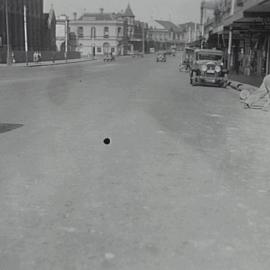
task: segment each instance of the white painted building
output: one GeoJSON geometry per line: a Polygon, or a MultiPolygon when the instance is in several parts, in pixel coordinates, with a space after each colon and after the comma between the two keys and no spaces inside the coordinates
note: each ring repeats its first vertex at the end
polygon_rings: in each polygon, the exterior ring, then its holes
{"type": "Polygon", "coordinates": [[[85,13],[77,19],[76,13],[74,17],[69,23],[70,31],[70,35],[76,36],[77,49],[76,50],[80,52],[82,56],[99,55],[103,55],[108,53],[112,53],[116,55],[123,55],[125,52],[125,50],[128,46],[128,37],[134,34],[134,29],[132,28],[132,24],[134,28],[134,16],[129,5],[125,13],[106,13],[101,8],[99,13],[85,13]]]}
{"type": "Polygon", "coordinates": [[[58,17],[56,21],[56,43],[57,51],[63,51],[65,46],[66,34],[66,22],[68,19],[69,18],[65,15],[62,15],[58,17]]]}

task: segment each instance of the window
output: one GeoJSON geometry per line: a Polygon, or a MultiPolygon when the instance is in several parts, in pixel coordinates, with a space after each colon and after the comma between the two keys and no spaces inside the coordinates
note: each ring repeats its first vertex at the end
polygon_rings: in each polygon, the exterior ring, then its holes
{"type": "Polygon", "coordinates": [[[83,26],[82,28],[81,26],[77,28],[77,32],[78,38],[83,38],[84,36],[84,31],[83,26]]]}
{"type": "Polygon", "coordinates": [[[114,53],[115,52],[115,48],[111,48],[111,52],[114,53]]]}
{"type": "Polygon", "coordinates": [[[121,37],[122,35],[122,28],[120,27],[118,27],[117,33],[117,37],[121,37]]]}
{"type": "Polygon", "coordinates": [[[102,51],[101,47],[97,47],[97,52],[99,53],[103,52],[102,51]]]}
{"type": "Polygon", "coordinates": [[[104,27],[104,38],[109,38],[109,27],[104,27]]]}
{"type": "Polygon", "coordinates": [[[204,53],[200,52],[202,53],[197,53],[196,55],[196,59],[199,60],[207,60],[211,61],[209,60],[216,61],[221,61],[223,57],[224,56],[220,54],[216,54],[212,53],[210,54],[204,53]]]}
{"type": "Polygon", "coordinates": [[[93,27],[91,29],[91,38],[93,39],[94,38],[95,40],[96,36],[96,29],[97,28],[93,27]]]}

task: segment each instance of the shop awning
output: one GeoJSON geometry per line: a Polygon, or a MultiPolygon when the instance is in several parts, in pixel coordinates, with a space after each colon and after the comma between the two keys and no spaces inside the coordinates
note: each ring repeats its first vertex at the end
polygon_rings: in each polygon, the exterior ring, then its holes
{"type": "Polygon", "coordinates": [[[244,17],[257,17],[266,18],[270,17],[270,2],[268,1],[266,2],[251,8],[247,9],[244,13],[244,17]]]}
{"type": "MultiPolygon", "coordinates": [[[[232,26],[236,23],[244,25],[253,25],[253,23],[256,22],[256,25],[262,24],[262,20],[268,17],[270,17],[270,4],[269,0],[248,0],[245,4],[244,9],[240,9],[236,11],[234,15],[229,16],[223,19],[222,23],[214,28],[213,33],[218,33],[222,32],[223,29],[232,26]],[[255,17],[255,21],[254,20],[255,17]]],[[[263,21],[264,24],[266,22],[264,21],[263,21]]]]}

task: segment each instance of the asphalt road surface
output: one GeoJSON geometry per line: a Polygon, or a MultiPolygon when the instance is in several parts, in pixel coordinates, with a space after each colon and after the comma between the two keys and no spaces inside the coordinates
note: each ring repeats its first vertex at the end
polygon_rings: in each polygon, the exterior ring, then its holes
{"type": "Polygon", "coordinates": [[[168,63],[156,63],[152,55],[142,59],[122,58],[113,63],[83,63],[49,67],[25,68],[1,68],[0,93],[0,270],[7,270],[197,270],[269,270],[270,264],[270,127],[270,115],[264,112],[244,110],[240,104],[238,94],[232,90],[212,87],[193,87],[189,85],[188,75],[177,71],[178,58],[168,57],[168,63]],[[109,138],[112,143],[104,145],[104,138],[109,138]]]}

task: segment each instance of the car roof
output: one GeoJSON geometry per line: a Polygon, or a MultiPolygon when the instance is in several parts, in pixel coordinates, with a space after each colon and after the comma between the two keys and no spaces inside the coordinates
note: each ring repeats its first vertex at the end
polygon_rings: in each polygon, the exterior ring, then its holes
{"type": "Polygon", "coordinates": [[[195,51],[196,53],[199,52],[210,54],[214,54],[223,55],[223,51],[214,49],[196,49],[195,51]]]}

